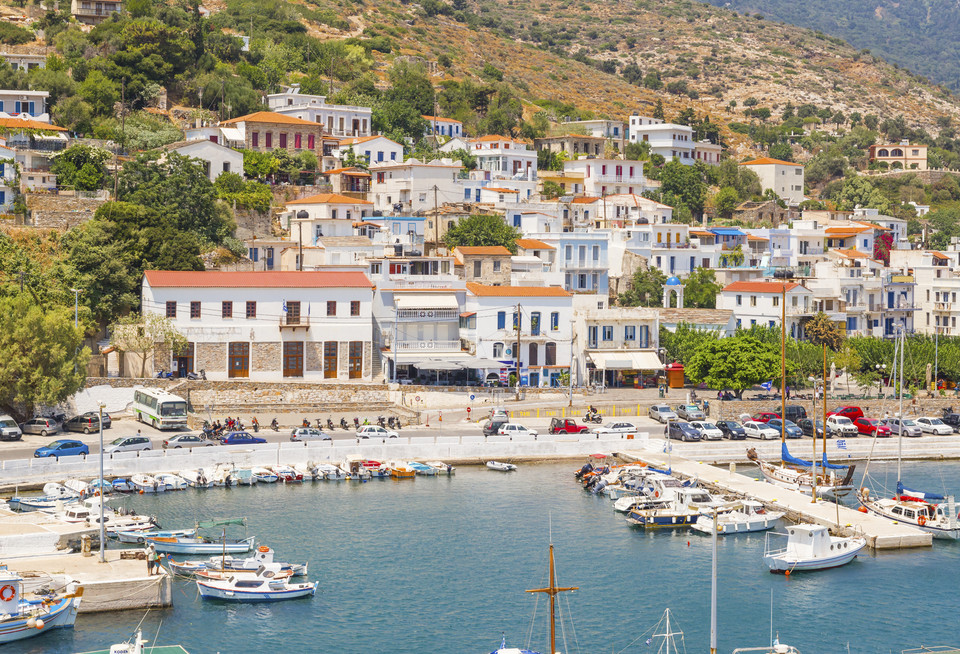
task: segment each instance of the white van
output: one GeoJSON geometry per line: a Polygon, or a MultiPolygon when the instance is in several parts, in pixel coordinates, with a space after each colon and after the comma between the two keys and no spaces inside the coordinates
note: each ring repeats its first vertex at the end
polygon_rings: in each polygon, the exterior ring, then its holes
{"type": "Polygon", "coordinates": [[[18,424],[11,416],[4,414],[0,415],[0,439],[5,441],[20,440],[22,437],[22,432],[18,424]]]}

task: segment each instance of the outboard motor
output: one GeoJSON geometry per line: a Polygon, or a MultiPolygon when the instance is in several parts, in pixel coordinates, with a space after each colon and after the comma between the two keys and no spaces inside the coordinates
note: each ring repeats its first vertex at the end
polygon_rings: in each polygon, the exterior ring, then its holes
{"type": "Polygon", "coordinates": [[[575,478],[580,481],[586,474],[590,472],[594,469],[591,463],[587,462],[576,474],[575,472],[575,478]]]}

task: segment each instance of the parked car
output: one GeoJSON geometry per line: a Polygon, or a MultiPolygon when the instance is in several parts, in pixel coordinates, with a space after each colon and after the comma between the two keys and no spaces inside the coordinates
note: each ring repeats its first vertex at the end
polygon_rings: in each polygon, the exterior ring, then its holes
{"type": "Polygon", "coordinates": [[[768,423],[752,420],[744,423],[743,428],[747,437],[761,439],[775,439],[780,437],[780,432],[767,424],[768,423]]]}
{"type": "Polygon", "coordinates": [[[941,419],[933,417],[920,417],[915,421],[918,427],[925,433],[930,433],[936,435],[945,435],[955,433],[952,427],[944,423],[941,419]]]}
{"type": "Polygon", "coordinates": [[[482,429],[484,436],[489,436],[498,434],[501,427],[509,422],[507,419],[501,418],[492,418],[485,422],[482,429]]]}
{"type": "Polygon", "coordinates": [[[888,425],[891,431],[891,435],[900,435],[901,428],[903,432],[903,436],[910,437],[922,437],[922,431],[913,420],[896,418],[886,418],[883,422],[888,425]]]}
{"type": "Polygon", "coordinates": [[[162,449],[173,449],[190,448],[200,446],[212,446],[216,444],[212,441],[206,441],[197,435],[191,434],[178,434],[162,441],[162,449]]]}
{"type": "Polygon", "coordinates": [[[625,422],[611,422],[592,429],[591,432],[597,434],[618,434],[637,433],[637,428],[633,423],[625,422]]]}
{"type": "Polygon", "coordinates": [[[941,410],[943,415],[942,414],[941,420],[946,424],[954,428],[954,431],[960,433],[960,414],[954,411],[952,406],[941,410]]]}
{"type": "Polygon", "coordinates": [[[398,438],[398,433],[395,431],[391,431],[377,425],[366,425],[361,427],[356,433],[357,437],[361,439],[374,438],[398,438]]]}
{"type": "Polygon", "coordinates": [[[688,421],[699,420],[703,420],[705,416],[703,412],[699,406],[695,404],[680,404],[675,411],[678,417],[682,418],[688,421]]]}
{"type": "Polygon", "coordinates": [[[669,423],[668,438],[684,441],[700,441],[701,437],[700,432],[690,425],[689,423],[677,421],[672,421],[669,423]]]}
{"type": "Polygon", "coordinates": [[[723,432],[713,423],[705,421],[691,421],[689,424],[700,433],[702,440],[721,440],[723,437],[723,432]]]}
{"type": "Polygon", "coordinates": [[[890,437],[891,433],[890,427],[878,420],[862,417],[853,421],[860,434],[877,437],[890,437]]]}
{"type": "Polygon", "coordinates": [[[575,420],[563,418],[553,418],[548,429],[548,433],[553,434],[575,434],[589,431],[589,427],[585,425],[577,424],[575,420]]]}
{"type": "Polygon", "coordinates": [[[796,439],[802,437],[803,433],[802,429],[792,421],[786,419],[785,423],[778,418],[767,421],[769,422],[765,423],[776,430],[779,436],[782,429],[781,425],[784,424],[787,438],[796,439]]]}
{"type": "Polygon", "coordinates": [[[88,434],[99,431],[99,417],[95,414],[91,417],[78,415],[64,422],[62,427],[64,431],[77,432],[88,434]]]}
{"type": "Polygon", "coordinates": [[[780,414],[776,412],[768,411],[763,411],[753,414],[750,418],[751,421],[765,423],[773,419],[780,419],[780,414]]]}
{"type": "Polygon", "coordinates": [[[507,423],[502,426],[497,434],[513,437],[524,436],[537,436],[539,432],[529,429],[522,425],[514,423],[507,423]]]}
{"type": "Polygon", "coordinates": [[[317,440],[328,441],[333,440],[331,436],[323,432],[319,429],[313,428],[298,427],[293,429],[290,439],[293,442],[302,442],[312,440],[317,440]]]}
{"type": "Polygon", "coordinates": [[[22,431],[20,427],[13,418],[8,415],[0,415],[0,440],[8,441],[19,440],[22,438],[22,431]]]}
{"type": "Polygon", "coordinates": [[[130,436],[117,438],[108,445],[104,447],[104,453],[123,452],[131,451],[152,450],[153,446],[149,438],[142,436],[130,436]]]}
{"type": "MultiPolygon", "coordinates": [[[[102,415],[103,423],[103,427],[105,430],[112,427],[112,418],[108,413],[104,412],[102,415]]],[[[83,413],[80,417],[86,418],[90,418],[99,419],[100,415],[99,411],[90,411],[83,413]]]]}
{"type": "Polygon", "coordinates": [[[846,437],[854,437],[858,435],[858,429],[851,418],[845,416],[840,414],[828,415],[826,423],[828,429],[832,431],[835,435],[846,437]]]}
{"type": "Polygon", "coordinates": [[[658,404],[650,407],[648,411],[648,416],[653,419],[661,423],[678,419],[678,415],[666,404],[658,404]]]}
{"type": "Polygon", "coordinates": [[[838,415],[847,417],[852,421],[865,415],[861,408],[856,406],[843,406],[828,412],[828,416],[838,415]]]}
{"type": "MultiPolygon", "coordinates": [[[[800,420],[797,424],[801,428],[803,435],[812,437],[821,438],[824,436],[824,425],[822,420],[816,420],[809,418],[805,418],[800,420]]],[[[832,430],[828,426],[826,435],[828,439],[833,436],[832,430]]]]}
{"type": "Polygon", "coordinates": [[[221,440],[221,445],[248,445],[265,443],[267,442],[264,438],[256,437],[248,432],[242,431],[236,431],[227,433],[221,440]]]}
{"type": "Polygon", "coordinates": [[[742,425],[735,421],[731,420],[718,420],[715,425],[723,432],[723,437],[732,440],[746,440],[746,433],[742,425]]]}
{"type": "Polygon", "coordinates": [[[89,447],[85,444],[76,440],[57,440],[37,449],[34,453],[34,458],[44,458],[51,457],[58,458],[62,456],[89,455],[89,447]]]}
{"type": "Polygon", "coordinates": [[[42,436],[46,436],[61,432],[60,424],[55,420],[50,418],[37,417],[20,424],[21,432],[29,434],[38,434],[42,436]]]}
{"type": "Polygon", "coordinates": [[[796,423],[807,417],[806,409],[800,405],[786,405],[784,413],[787,420],[796,423]]]}

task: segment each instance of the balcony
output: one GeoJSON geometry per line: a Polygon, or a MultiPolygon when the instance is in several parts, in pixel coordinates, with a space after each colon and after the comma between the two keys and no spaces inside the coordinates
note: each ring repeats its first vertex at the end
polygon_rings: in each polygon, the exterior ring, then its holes
{"type": "Polygon", "coordinates": [[[280,316],[278,323],[281,331],[285,329],[294,330],[301,329],[308,330],[310,326],[310,316],[305,316],[301,315],[297,316],[288,314],[287,316],[280,316]]]}
{"type": "Polygon", "coordinates": [[[888,274],[886,280],[887,284],[908,284],[912,285],[916,284],[914,275],[894,274],[888,274]]]}
{"type": "Polygon", "coordinates": [[[608,269],[606,258],[604,257],[597,260],[568,260],[563,263],[563,269],[570,270],[580,269],[578,270],[608,269]]]}
{"type": "MultiPolygon", "coordinates": [[[[431,289],[448,289],[455,288],[459,282],[458,278],[452,275],[434,275],[390,274],[389,279],[395,288],[401,288],[406,289],[410,288],[431,289]]],[[[463,288],[462,282],[458,285],[463,288]]]]}
{"type": "Polygon", "coordinates": [[[98,17],[105,18],[110,16],[111,14],[119,11],[121,6],[121,2],[114,2],[104,1],[102,2],[91,2],[87,4],[95,6],[77,6],[73,14],[78,17],[98,17]]]}
{"type": "Polygon", "coordinates": [[[432,322],[438,320],[459,320],[459,309],[449,309],[424,308],[420,309],[398,309],[396,312],[398,320],[410,322],[424,321],[425,322],[432,322]]]}
{"type": "Polygon", "coordinates": [[[407,353],[414,352],[414,351],[423,353],[443,351],[454,351],[458,352],[461,351],[461,342],[458,338],[457,340],[423,340],[397,341],[395,350],[407,353]]]}
{"type": "Polygon", "coordinates": [[[938,312],[949,312],[953,311],[952,302],[936,302],[934,306],[934,310],[938,312]]]}

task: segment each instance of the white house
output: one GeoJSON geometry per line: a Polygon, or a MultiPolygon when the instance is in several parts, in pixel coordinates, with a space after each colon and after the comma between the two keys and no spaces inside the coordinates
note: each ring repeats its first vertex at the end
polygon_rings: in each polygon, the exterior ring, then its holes
{"type": "Polygon", "coordinates": [[[488,172],[487,179],[510,178],[533,180],[537,179],[537,153],[525,143],[506,137],[494,135],[489,135],[474,139],[471,143],[471,153],[477,158],[477,170],[488,172]]]}
{"type": "Polygon", "coordinates": [[[372,214],[374,204],[369,201],[331,193],[323,193],[287,202],[285,206],[285,211],[280,217],[281,224],[286,225],[294,242],[312,246],[321,237],[354,236],[353,224],[372,214]]]}
{"type": "Polygon", "coordinates": [[[649,143],[651,154],[662,155],[667,162],[675,160],[685,164],[691,165],[696,162],[696,143],[693,129],[689,126],[667,123],[661,119],[631,114],[629,124],[629,141],[637,143],[642,142],[649,143]]]}
{"type": "Polygon", "coordinates": [[[352,151],[355,157],[366,161],[370,165],[388,162],[403,162],[403,146],[383,136],[375,136],[353,137],[341,140],[336,155],[343,163],[348,151],[352,151]]]}
{"type": "Polygon", "coordinates": [[[574,336],[576,360],[575,383],[598,383],[608,386],[633,386],[644,376],[654,375],[664,367],[658,355],[659,339],[659,315],[656,309],[642,308],[602,308],[577,309],[574,316],[574,336]]]}
{"type": "Polygon", "coordinates": [[[177,152],[182,155],[202,160],[205,164],[206,173],[212,183],[223,173],[234,173],[243,177],[244,173],[243,164],[243,155],[238,151],[211,141],[198,139],[192,141],[180,142],[164,146],[164,150],[177,152]]]}
{"type": "Polygon", "coordinates": [[[694,143],[694,155],[696,160],[711,165],[716,165],[720,163],[722,148],[719,144],[715,144],[707,140],[701,140],[694,143]]]}
{"type": "Polygon", "coordinates": [[[584,193],[589,196],[599,196],[619,194],[640,194],[646,189],[646,184],[643,169],[644,163],[639,161],[595,158],[596,159],[580,159],[564,162],[564,174],[582,174],[584,178],[584,193]]]}
{"type": "Polygon", "coordinates": [[[499,379],[504,381],[519,368],[521,385],[534,386],[554,386],[559,384],[561,374],[569,372],[572,352],[573,295],[559,287],[504,286],[491,286],[468,282],[464,318],[461,322],[461,337],[469,342],[478,357],[500,361],[503,366],[496,368],[485,368],[486,379],[499,379]]]}
{"type": "Polygon", "coordinates": [[[737,326],[747,328],[754,325],[762,325],[775,326],[779,325],[782,317],[782,292],[786,289],[786,318],[788,331],[792,338],[803,338],[801,323],[804,319],[812,316],[816,311],[813,305],[813,292],[799,284],[790,282],[786,283],[766,281],[738,281],[727,285],[717,294],[717,309],[734,311],[737,326]]]}
{"type": "Polygon", "coordinates": [[[48,55],[44,52],[0,52],[0,58],[4,59],[11,67],[14,71],[19,70],[25,72],[37,68],[45,68],[48,55]]]}
{"type": "Polygon", "coordinates": [[[282,93],[269,94],[267,98],[269,110],[279,113],[322,125],[328,135],[338,137],[364,137],[372,135],[372,110],[368,107],[328,104],[325,96],[305,94],[301,93],[299,85],[293,85],[284,89],[282,93]]]}
{"type": "Polygon", "coordinates": [[[772,190],[782,199],[791,205],[798,205],[804,201],[804,166],[800,164],[765,157],[744,162],[739,165],[755,172],[758,176],[763,190],[772,190]]]}
{"type": "Polygon", "coordinates": [[[370,381],[372,372],[372,312],[373,286],[363,272],[296,272],[146,271],[142,288],[142,311],[168,317],[189,342],[184,352],[154,352],[154,366],[178,372],[204,370],[210,380],[243,379],[274,381],[290,378],[370,381]]]}
{"type": "Polygon", "coordinates": [[[21,118],[50,124],[50,118],[47,105],[49,93],[45,91],[15,90],[0,90],[0,118],[21,118]]]}
{"type": "Polygon", "coordinates": [[[425,130],[424,136],[444,136],[450,138],[457,138],[463,136],[463,127],[462,122],[453,119],[434,116],[423,115],[422,117],[428,124],[425,130]]]}
{"type": "Polygon", "coordinates": [[[626,136],[624,125],[623,121],[600,119],[593,119],[591,120],[567,121],[562,123],[561,129],[571,133],[582,133],[589,136],[603,138],[618,141],[626,136]]]}
{"type": "Polygon", "coordinates": [[[15,188],[16,169],[15,152],[13,149],[4,146],[0,146],[0,212],[6,212],[12,207],[15,188]]]}
{"type": "Polygon", "coordinates": [[[462,186],[458,182],[460,172],[463,167],[459,161],[445,159],[423,162],[411,157],[405,162],[374,164],[370,166],[371,177],[371,195],[374,199],[374,209],[384,212],[403,213],[415,213],[437,209],[446,203],[459,202],[463,200],[462,186]]]}
{"type": "Polygon", "coordinates": [[[864,221],[871,226],[879,225],[883,229],[880,231],[888,231],[892,234],[894,245],[900,249],[909,249],[907,234],[907,221],[903,219],[885,215],[879,213],[879,210],[870,208],[859,207],[854,210],[854,219],[858,218],[864,221]]]}

